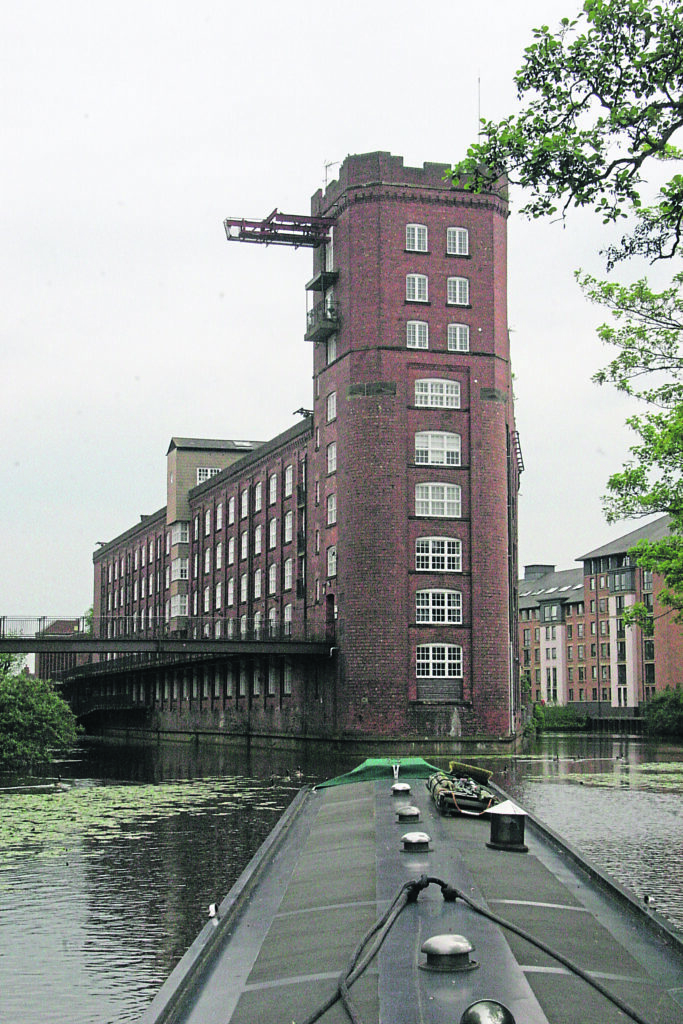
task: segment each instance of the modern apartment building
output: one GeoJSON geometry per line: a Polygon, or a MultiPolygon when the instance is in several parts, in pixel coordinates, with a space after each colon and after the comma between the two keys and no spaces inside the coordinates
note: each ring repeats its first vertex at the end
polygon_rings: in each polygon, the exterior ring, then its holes
{"type": "Polygon", "coordinates": [[[530,688],[532,700],[563,704],[581,704],[591,714],[638,707],[660,690],[683,682],[683,628],[674,621],[672,612],[658,603],[662,580],[638,566],[629,552],[641,539],[656,540],[668,535],[668,517],[663,517],[581,556],[582,567],[557,572],[554,565],[528,565],[519,586],[519,632],[522,683],[530,688]],[[652,632],[624,624],[623,612],[640,602],[652,613],[652,632]]]}
{"type": "Polygon", "coordinates": [[[386,152],[347,157],[336,180],[312,198],[311,219],[329,226],[314,249],[305,332],[313,363],[312,407],[295,426],[268,442],[173,439],[167,457],[167,505],[95,552],[95,621],[111,638],[131,630],[213,638],[282,636],[329,639],[333,653],[323,663],[281,655],[212,658],[186,666],[166,666],[137,677],[160,728],[173,728],[180,718],[198,728],[343,737],[514,737],[519,728],[517,621],[517,495],[521,458],[514,422],[506,304],[506,202],[498,195],[472,195],[443,180],[446,164],[411,168],[386,152]]]}

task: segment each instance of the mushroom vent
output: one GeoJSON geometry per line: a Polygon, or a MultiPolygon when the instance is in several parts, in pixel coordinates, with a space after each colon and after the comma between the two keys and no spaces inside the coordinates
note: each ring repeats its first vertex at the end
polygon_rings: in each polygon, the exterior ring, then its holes
{"type": "Polygon", "coordinates": [[[515,1019],[507,1007],[495,1000],[484,999],[470,1005],[461,1017],[460,1024],[515,1024],[515,1019]]]}
{"type": "Polygon", "coordinates": [[[472,970],[478,967],[478,963],[470,959],[469,953],[474,949],[473,945],[465,936],[454,934],[443,934],[433,936],[426,940],[421,947],[422,952],[426,954],[426,960],[418,965],[423,969],[432,971],[455,972],[460,972],[472,970]]]}
{"type": "Polygon", "coordinates": [[[397,810],[397,822],[420,821],[420,811],[418,807],[411,805],[405,805],[397,810]]]}
{"type": "Polygon", "coordinates": [[[422,852],[429,851],[430,836],[423,832],[410,832],[402,836],[403,847],[405,852],[422,852]]]}
{"type": "Polygon", "coordinates": [[[411,788],[409,784],[404,782],[395,782],[392,786],[392,795],[401,797],[406,796],[411,792],[411,788]]]}
{"type": "Polygon", "coordinates": [[[491,826],[490,831],[490,839],[486,846],[494,849],[515,852],[527,852],[528,848],[524,842],[525,819],[526,815],[524,811],[509,800],[494,807],[489,810],[491,826]]]}

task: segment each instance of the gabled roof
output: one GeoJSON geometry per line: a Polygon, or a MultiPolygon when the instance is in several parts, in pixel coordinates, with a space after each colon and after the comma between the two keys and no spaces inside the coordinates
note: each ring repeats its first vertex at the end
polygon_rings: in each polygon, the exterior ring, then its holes
{"type": "Polygon", "coordinates": [[[173,436],[170,442],[167,454],[175,449],[209,451],[233,451],[237,450],[250,451],[260,446],[262,442],[258,441],[246,440],[206,439],[177,437],[173,436]]]}
{"type": "Polygon", "coordinates": [[[525,579],[519,581],[519,608],[525,608],[535,606],[541,602],[555,600],[562,603],[583,601],[584,585],[584,580],[583,568],[573,568],[567,570],[555,571],[539,578],[529,580],[525,579]]]}
{"type": "Polygon", "coordinates": [[[578,560],[583,560],[617,554],[625,553],[641,540],[657,541],[669,536],[670,517],[667,515],[651,522],[598,548],[580,556],[578,560]]]}

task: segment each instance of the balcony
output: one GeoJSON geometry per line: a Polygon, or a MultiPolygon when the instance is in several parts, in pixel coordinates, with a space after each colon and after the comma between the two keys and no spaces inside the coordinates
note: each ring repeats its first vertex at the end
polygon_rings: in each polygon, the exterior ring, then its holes
{"type": "Polygon", "coordinates": [[[306,291],[318,291],[323,293],[335,283],[338,278],[339,272],[335,270],[334,271],[326,270],[317,272],[314,276],[305,286],[306,291]]]}
{"type": "Polygon", "coordinates": [[[317,342],[326,340],[329,336],[339,329],[340,323],[339,313],[336,304],[328,302],[320,302],[307,312],[307,327],[305,335],[305,341],[317,342]]]}

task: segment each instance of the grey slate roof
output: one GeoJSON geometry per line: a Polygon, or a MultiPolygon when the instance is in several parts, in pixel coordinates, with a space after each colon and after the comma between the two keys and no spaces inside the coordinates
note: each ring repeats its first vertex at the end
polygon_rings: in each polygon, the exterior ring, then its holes
{"type": "Polygon", "coordinates": [[[519,581],[519,608],[525,608],[534,607],[540,602],[554,599],[562,603],[583,601],[584,586],[583,581],[583,568],[572,568],[572,569],[556,571],[539,578],[531,580],[524,579],[519,581]]]}
{"type": "Polygon", "coordinates": [[[194,438],[186,438],[173,436],[170,442],[167,454],[175,448],[189,450],[214,451],[252,450],[259,447],[263,442],[259,441],[247,440],[208,439],[194,438]]]}
{"type": "Polygon", "coordinates": [[[623,553],[627,551],[641,540],[657,541],[670,535],[669,527],[670,521],[670,516],[663,516],[637,529],[583,555],[578,559],[581,560],[623,553]]]}

